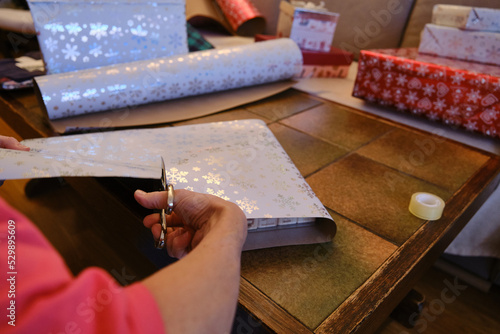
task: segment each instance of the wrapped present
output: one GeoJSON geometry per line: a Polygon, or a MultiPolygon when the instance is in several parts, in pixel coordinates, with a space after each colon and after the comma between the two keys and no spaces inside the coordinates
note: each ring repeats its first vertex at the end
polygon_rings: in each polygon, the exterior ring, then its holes
{"type": "Polygon", "coordinates": [[[437,120],[449,125],[460,127],[494,137],[500,137],[500,67],[419,54],[416,48],[405,48],[403,49],[367,50],[361,51],[357,75],[352,95],[385,106],[392,106],[401,111],[424,116],[432,120],[437,120]]]}
{"type": "Polygon", "coordinates": [[[470,61],[474,61],[489,64],[500,65],[500,33],[477,31],[468,31],[455,28],[430,24],[426,24],[421,36],[419,47],[419,52],[434,55],[470,61]]]}
{"type": "Polygon", "coordinates": [[[283,0],[280,4],[280,13],[278,18],[277,35],[280,37],[289,37],[297,43],[301,49],[314,50],[318,51],[329,52],[334,35],[339,15],[338,13],[329,12],[325,9],[316,9],[298,7],[293,4],[283,0]]]}
{"type": "Polygon", "coordinates": [[[448,5],[441,4],[433,6],[432,19],[432,23],[438,25],[454,27],[466,30],[489,31],[500,32],[500,10],[496,9],[476,7],[472,7],[455,5],[448,5]]]}
{"type": "Polygon", "coordinates": [[[125,1],[109,0],[102,0],[97,2],[46,0],[28,0],[47,73],[59,73],[134,61],[171,56],[188,53],[186,27],[185,0],[167,0],[147,1],[129,0],[125,1]]]}
{"type": "MultiPolygon", "coordinates": [[[[354,57],[353,53],[339,49],[331,46],[329,52],[324,52],[301,49],[303,60],[303,64],[301,72],[297,77],[302,78],[320,77],[327,78],[345,78],[348,74],[350,66],[354,57]]],[[[254,37],[256,42],[276,39],[276,36],[259,34],[254,37]]]]}

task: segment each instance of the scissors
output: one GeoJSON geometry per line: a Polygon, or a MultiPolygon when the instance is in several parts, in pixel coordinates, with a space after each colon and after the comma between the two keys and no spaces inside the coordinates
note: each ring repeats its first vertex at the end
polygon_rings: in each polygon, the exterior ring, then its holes
{"type": "Polygon", "coordinates": [[[163,157],[161,157],[161,165],[162,169],[161,176],[161,190],[167,192],[167,209],[161,209],[160,216],[161,231],[159,239],[155,243],[155,247],[158,249],[163,249],[165,246],[167,235],[167,217],[169,220],[173,211],[174,199],[174,188],[172,184],[168,184],[166,177],[165,165],[164,162],[163,157]]]}

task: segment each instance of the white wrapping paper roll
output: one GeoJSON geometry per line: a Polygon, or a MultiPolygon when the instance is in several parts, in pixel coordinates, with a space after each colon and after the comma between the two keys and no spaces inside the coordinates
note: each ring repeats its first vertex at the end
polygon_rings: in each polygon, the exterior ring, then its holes
{"type": "Polygon", "coordinates": [[[296,43],[289,39],[284,38],[236,47],[195,52],[184,55],[128,63],[65,73],[42,76],[35,79],[38,94],[50,119],[57,119],[90,113],[161,101],[267,83],[291,78],[300,73],[302,65],[302,54],[296,43]]]}

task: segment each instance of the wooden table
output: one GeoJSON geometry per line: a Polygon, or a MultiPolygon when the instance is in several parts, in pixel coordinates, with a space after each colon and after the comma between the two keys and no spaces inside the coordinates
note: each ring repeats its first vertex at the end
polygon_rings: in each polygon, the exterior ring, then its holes
{"type": "MultiPolygon", "coordinates": [[[[276,248],[243,252],[239,306],[250,313],[247,317],[238,313],[235,323],[235,332],[248,332],[262,325],[270,331],[285,333],[329,333],[372,332],[378,327],[459,232],[499,183],[500,157],[461,144],[290,89],[268,99],[202,118],[169,124],[175,126],[186,124],[237,119],[259,118],[265,121],[337,223],[338,231],[332,243],[276,248]],[[407,209],[411,194],[420,191],[433,193],[445,199],[446,205],[442,218],[434,222],[417,219],[407,209]]],[[[131,206],[118,198],[115,189],[93,180],[70,179],[69,184],[88,201],[89,207],[104,215],[94,225],[111,231],[118,226],[137,226],[138,215],[131,206]]],[[[0,94],[0,108],[4,120],[24,138],[54,135],[31,91],[0,94]]],[[[135,227],[124,233],[124,241],[137,245],[135,227]]],[[[136,266],[137,279],[151,273],[151,267],[136,266]]]]}

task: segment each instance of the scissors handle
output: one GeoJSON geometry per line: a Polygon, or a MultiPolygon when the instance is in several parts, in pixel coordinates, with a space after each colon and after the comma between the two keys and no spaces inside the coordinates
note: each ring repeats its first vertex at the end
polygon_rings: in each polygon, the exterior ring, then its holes
{"type": "Polygon", "coordinates": [[[164,161],[162,156],[161,161],[162,169],[161,180],[162,190],[167,192],[167,205],[166,209],[162,209],[160,213],[160,217],[161,231],[159,239],[155,243],[155,247],[158,249],[163,249],[165,246],[167,235],[167,219],[169,219],[173,211],[174,202],[174,198],[175,194],[173,185],[168,183],[166,179],[166,174],[164,161]]]}

